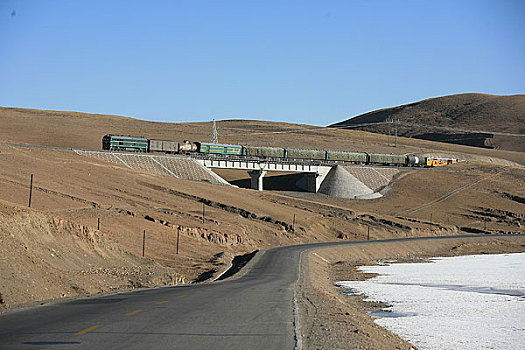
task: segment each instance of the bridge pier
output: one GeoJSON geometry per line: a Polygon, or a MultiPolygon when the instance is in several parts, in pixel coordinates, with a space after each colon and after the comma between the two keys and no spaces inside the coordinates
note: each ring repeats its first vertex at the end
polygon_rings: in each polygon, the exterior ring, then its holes
{"type": "Polygon", "coordinates": [[[251,180],[251,188],[257,190],[262,191],[263,189],[263,179],[264,175],[268,172],[265,170],[251,170],[253,171],[248,171],[249,176],[250,174],[251,180]]]}

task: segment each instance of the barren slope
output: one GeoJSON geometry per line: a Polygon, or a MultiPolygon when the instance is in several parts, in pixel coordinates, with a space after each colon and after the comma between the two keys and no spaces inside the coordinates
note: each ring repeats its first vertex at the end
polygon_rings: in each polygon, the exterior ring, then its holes
{"type": "Polygon", "coordinates": [[[401,106],[374,111],[331,125],[331,127],[341,127],[372,123],[382,123],[377,125],[369,125],[360,127],[358,129],[386,134],[395,132],[393,126],[384,122],[396,118],[399,122],[398,134],[402,136],[489,148],[495,148],[516,151],[525,151],[525,136],[512,136],[516,134],[525,134],[525,95],[501,96],[478,94],[459,94],[429,99],[401,106]]]}
{"type": "MultiPolygon", "coordinates": [[[[87,157],[73,151],[10,146],[0,144],[0,250],[2,257],[0,288],[3,302],[15,305],[19,303],[119,288],[192,282],[213,277],[225,269],[234,255],[279,245],[336,240],[365,240],[369,229],[371,238],[460,234],[472,232],[493,233],[523,232],[525,187],[523,169],[510,166],[471,162],[440,169],[403,170],[396,178],[386,196],[379,200],[361,201],[336,199],[321,195],[294,192],[289,188],[262,192],[179,179],[130,169],[124,166],[87,157]],[[34,174],[32,206],[27,209],[30,174],[34,174]],[[144,229],[146,233],[145,260],[141,257],[144,229]],[[180,234],[179,255],[175,251],[178,230],[180,234]],[[36,294],[33,285],[39,285],[42,290],[36,294]],[[296,215],[296,227],[290,227],[296,215]],[[102,223],[97,231],[97,217],[102,223]]],[[[0,114],[0,141],[98,149],[104,133],[118,133],[177,140],[203,140],[208,138],[210,123],[178,124],[153,123],[117,117],[54,112],[1,109],[0,114]]],[[[219,122],[222,142],[260,144],[277,144],[281,146],[407,152],[436,152],[435,143],[419,140],[402,139],[397,149],[386,147],[385,136],[368,133],[289,124],[248,121],[219,122]]],[[[478,157],[472,147],[439,144],[438,152],[456,151],[472,158],[478,157]]],[[[523,153],[484,150],[485,155],[523,161],[523,153]]],[[[241,182],[244,175],[228,174],[241,182]]]]}

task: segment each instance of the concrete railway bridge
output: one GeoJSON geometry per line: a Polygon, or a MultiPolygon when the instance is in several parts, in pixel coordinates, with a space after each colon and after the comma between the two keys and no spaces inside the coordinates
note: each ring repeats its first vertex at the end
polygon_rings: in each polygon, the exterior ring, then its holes
{"type": "Polygon", "coordinates": [[[239,170],[246,170],[251,178],[251,188],[259,191],[263,191],[263,179],[266,174],[271,171],[282,172],[301,173],[305,174],[307,181],[307,190],[310,192],[318,192],[321,185],[327,175],[335,165],[331,164],[314,163],[290,161],[268,160],[246,159],[235,159],[208,157],[199,157],[194,160],[208,169],[217,168],[239,170]]]}

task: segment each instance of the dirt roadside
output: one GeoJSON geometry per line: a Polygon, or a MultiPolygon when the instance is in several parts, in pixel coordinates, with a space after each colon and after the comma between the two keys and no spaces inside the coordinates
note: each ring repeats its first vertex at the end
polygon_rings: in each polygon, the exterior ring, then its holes
{"type": "Polygon", "coordinates": [[[525,236],[482,236],[478,238],[459,238],[428,241],[413,241],[389,243],[363,244],[352,246],[324,248],[306,252],[302,256],[300,277],[296,289],[303,349],[415,349],[415,346],[375,324],[372,318],[365,313],[370,310],[380,309],[386,306],[378,303],[364,302],[362,296],[342,294],[333,284],[342,280],[363,280],[374,276],[359,272],[355,267],[363,265],[373,265],[385,260],[395,260],[399,262],[418,262],[430,257],[525,252],[525,236]]]}

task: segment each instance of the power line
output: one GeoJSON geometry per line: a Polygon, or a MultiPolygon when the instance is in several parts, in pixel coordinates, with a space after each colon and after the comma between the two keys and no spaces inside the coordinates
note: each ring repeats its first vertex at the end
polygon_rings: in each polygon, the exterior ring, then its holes
{"type": "MultiPolygon", "coordinates": [[[[448,131],[470,133],[480,133],[504,136],[525,137],[525,134],[518,134],[501,132],[473,130],[460,128],[448,127],[425,125],[416,123],[402,122],[397,118],[393,117],[384,121],[369,123],[364,123],[352,125],[336,125],[325,127],[319,127],[307,129],[297,129],[277,131],[267,132],[252,132],[248,129],[245,129],[244,135],[268,135],[275,134],[298,133],[308,132],[311,131],[328,128],[343,129],[349,129],[386,124],[388,125],[388,136],[393,135],[391,127],[394,126],[395,130],[393,131],[398,131],[400,126],[416,127],[424,129],[431,129],[448,131]]],[[[241,128],[227,128],[223,127],[222,129],[237,130],[236,133],[221,135],[224,136],[239,136],[241,128]]],[[[431,141],[449,140],[447,139],[436,139],[431,141]]],[[[461,138],[465,140],[469,138],[461,138]]],[[[390,140],[388,142],[390,145],[390,140]]]]}
{"type": "MultiPolygon", "coordinates": [[[[426,129],[435,129],[439,130],[460,132],[471,133],[483,133],[504,136],[525,137],[525,134],[508,133],[504,132],[493,131],[479,130],[465,129],[456,127],[452,127],[436,126],[414,123],[406,122],[400,122],[399,119],[396,119],[399,126],[400,125],[414,127],[418,127],[426,129]]],[[[371,126],[383,124],[387,124],[392,123],[393,118],[382,122],[366,123],[350,125],[345,125],[329,126],[330,128],[334,128],[345,129],[362,127],[367,126],[371,126]]]]}
{"type": "MultiPolygon", "coordinates": [[[[318,130],[316,129],[296,129],[294,130],[279,131],[269,132],[249,132],[249,131],[244,134],[249,135],[265,135],[272,134],[291,133],[295,133],[306,132],[314,130],[318,130]]],[[[239,132],[232,134],[226,134],[222,136],[238,136],[239,132]]],[[[241,130],[237,128],[223,128],[221,129],[239,130],[241,130]]],[[[322,128],[324,127],[320,127],[318,128],[322,128]]]]}

